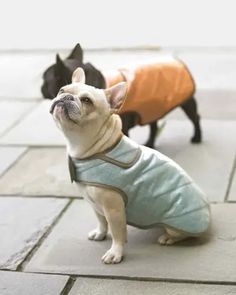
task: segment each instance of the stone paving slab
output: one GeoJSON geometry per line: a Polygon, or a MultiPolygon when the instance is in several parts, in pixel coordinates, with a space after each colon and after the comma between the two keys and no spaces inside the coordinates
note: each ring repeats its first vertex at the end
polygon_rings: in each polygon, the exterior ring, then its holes
{"type": "MultiPolygon", "coordinates": [[[[195,96],[198,106],[199,113],[201,118],[205,119],[224,120],[236,120],[236,90],[224,89],[197,89],[195,96]]],[[[177,107],[166,116],[166,118],[171,119],[186,119],[186,115],[180,107],[177,107]]]]}
{"type": "Polygon", "coordinates": [[[67,200],[49,198],[45,199],[18,198],[2,197],[0,200],[0,235],[1,239],[0,248],[0,269],[16,269],[17,267],[24,259],[30,251],[47,230],[48,228],[63,209],[69,201],[67,200]]]}
{"type": "MultiPolygon", "coordinates": [[[[43,72],[55,62],[57,50],[53,52],[34,52],[8,53],[0,54],[0,64],[2,71],[0,74],[0,99],[3,98],[13,99],[17,97],[26,100],[42,97],[41,90],[43,72]],[[23,68],[25,72],[21,72],[23,68]]],[[[92,62],[99,70],[113,69],[131,62],[136,63],[142,61],[146,61],[151,59],[155,60],[158,56],[163,55],[170,54],[170,51],[165,50],[165,52],[157,50],[157,51],[145,51],[121,51],[117,52],[113,51],[108,51],[100,52],[102,51],[85,52],[84,60],[92,62]]],[[[64,58],[69,55],[70,50],[61,50],[59,53],[62,58],[64,58]]]]}
{"type": "Polygon", "coordinates": [[[174,246],[161,246],[157,243],[157,239],[161,232],[159,229],[144,230],[128,227],[128,242],[126,246],[126,255],[123,263],[116,265],[104,265],[101,261],[101,257],[111,244],[111,238],[101,242],[87,241],[87,235],[88,231],[94,228],[96,224],[94,214],[88,204],[83,200],[76,200],[63,216],[60,221],[32,258],[25,270],[33,272],[45,272],[70,274],[111,277],[116,277],[160,279],[185,280],[211,282],[235,282],[236,278],[236,219],[235,221],[236,208],[236,204],[222,204],[212,205],[212,210],[213,220],[210,232],[205,236],[198,239],[192,239],[180,243],[174,246]]]}
{"type": "Polygon", "coordinates": [[[9,101],[0,101],[0,136],[8,129],[12,126],[29,111],[32,107],[36,105],[36,104],[37,103],[33,102],[11,101],[13,100],[9,101]]]}
{"type": "Polygon", "coordinates": [[[65,145],[64,139],[61,133],[57,128],[49,112],[49,109],[51,104],[51,100],[44,100],[40,102],[37,108],[36,108],[21,121],[16,127],[12,129],[6,134],[0,138],[0,144],[21,145],[28,145],[39,146],[44,145],[48,146],[55,145],[65,145]]]}
{"type": "Polygon", "coordinates": [[[217,52],[213,50],[206,50],[191,52],[181,50],[174,53],[182,60],[183,60],[190,70],[197,84],[197,88],[214,89],[235,89],[236,75],[235,76],[236,62],[236,56],[235,51],[225,53],[224,50],[217,52]]]}
{"type": "MultiPolygon", "coordinates": [[[[165,49],[163,50],[117,51],[85,51],[84,55],[85,61],[90,61],[98,68],[103,70],[126,65],[132,62],[135,63],[149,59],[154,59],[160,55],[173,53],[186,62],[196,77],[197,82],[200,86],[204,85],[213,87],[221,85],[233,88],[232,87],[235,80],[234,71],[235,67],[232,65],[236,63],[235,54],[227,52],[204,51],[187,52],[182,50],[175,51],[174,49],[170,50],[165,49]],[[225,80],[225,73],[229,74],[225,80]]],[[[6,97],[10,96],[14,96],[15,93],[11,93],[12,85],[9,81],[14,81],[19,90],[17,95],[22,95],[25,97],[38,97],[40,94],[41,76],[44,70],[55,61],[55,56],[57,52],[29,53],[1,54],[0,59],[1,68],[4,69],[0,80],[3,86],[9,83],[9,87],[1,88],[0,96],[6,97]],[[22,73],[22,68],[28,69],[22,73]],[[31,85],[31,87],[24,87],[24,85],[31,85]],[[20,79],[23,83],[18,82],[20,79]]],[[[61,50],[60,55],[64,58],[69,54],[69,50],[61,50]]]]}
{"type": "MultiPolygon", "coordinates": [[[[198,51],[189,51],[169,49],[164,50],[118,51],[85,51],[84,56],[85,61],[90,61],[100,70],[112,69],[132,63],[136,64],[140,62],[145,62],[149,60],[154,60],[161,55],[168,55],[173,54],[183,60],[188,66],[192,72],[198,88],[210,89],[235,89],[236,65],[236,56],[234,52],[210,50],[198,51]]],[[[56,49],[55,52],[41,52],[3,53],[0,54],[0,64],[2,71],[0,74],[0,98],[5,98],[14,99],[18,97],[28,100],[34,98],[42,97],[40,89],[42,82],[42,77],[43,71],[55,61],[56,49]]],[[[58,53],[64,58],[69,54],[69,50],[62,50],[58,53]]]]}
{"type": "MultiPolygon", "coordinates": [[[[236,145],[236,121],[228,121],[202,120],[203,142],[198,145],[191,144],[190,140],[193,131],[190,122],[185,120],[168,120],[164,129],[156,141],[156,149],[173,159],[182,166],[201,187],[207,194],[210,201],[222,201],[224,200],[235,155],[236,145]]],[[[146,125],[145,127],[137,127],[132,130],[131,135],[137,142],[141,143],[145,142],[144,135],[148,135],[148,129],[146,125]]]]}
{"type": "Polygon", "coordinates": [[[235,166],[235,171],[234,171],[232,183],[229,194],[228,201],[236,201],[236,168],[235,166]]]}
{"type": "Polygon", "coordinates": [[[2,70],[0,74],[0,98],[8,99],[12,99],[19,98],[26,100],[32,100],[32,98],[38,98],[42,96],[40,89],[42,82],[42,74],[45,69],[55,60],[55,54],[51,53],[35,53],[26,52],[24,53],[0,53],[0,66],[2,70]]]}
{"type": "Polygon", "coordinates": [[[132,294],[139,295],[147,294],[150,295],[164,295],[168,294],[175,295],[198,295],[202,294],[213,295],[231,295],[236,294],[236,286],[207,285],[199,284],[168,283],[166,282],[155,282],[137,281],[106,279],[80,278],[78,278],[75,283],[69,295],[86,295],[90,294],[95,295],[109,295],[112,293],[116,295],[132,294]]]}
{"type": "Polygon", "coordinates": [[[202,188],[207,194],[210,201],[223,201],[225,197],[228,185],[236,150],[236,121],[217,121],[205,120],[203,123],[203,143],[199,145],[193,145],[188,142],[192,132],[190,123],[188,127],[183,121],[175,122],[169,121],[164,131],[157,142],[157,149],[164,153],[182,166],[202,188]],[[170,128],[169,132],[166,130],[170,128]],[[173,145],[170,144],[171,140],[173,145]]]}
{"type": "Polygon", "coordinates": [[[33,295],[31,294],[38,295],[59,295],[63,289],[68,279],[68,276],[51,275],[41,274],[33,274],[14,272],[4,271],[0,271],[0,294],[3,295],[33,295]]]}
{"type": "MultiPolygon", "coordinates": [[[[176,161],[184,168],[203,189],[207,194],[210,201],[224,201],[235,152],[236,142],[236,121],[208,120],[202,120],[203,138],[203,143],[198,145],[194,145],[189,142],[192,135],[192,128],[191,123],[187,120],[168,120],[165,128],[156,142],[156,148],[176,161]],[[221,174],[216,172],[221,170],[221,174]]],[[[36,195],[49,194],[63,196],[77,196],[76,192],[69,182],[68,170],[63,149],[35,149],[28,152],[27,155],[0,180],[0,194],[17,194],[36,195]],[[35,161],[39,165],[36,171],[34,165],[35,161]],[[26,171],[22,176],[21,170],[26,171]],[[13,184],[11,179],[15,179],[13,184]],[[40,185],[44,182],[44,186],[40,185]]],[[[139,143],[144,143],[148,133],[148,126],[143,127],[136,127],[131,132],[131,137],[139,143]]]]}
{"type": "Polygon", "coordinates": [[[0,180],[0,195],[18,195],[41,196],[78,196],[78,191],[75,184],[71,184],[69,173],[65,148],[31,148],[12,168],[7,171],[0,180]]]}
{"type": "Polygon", "coordinates": [[[21,147],[0,147],[0,175],[4,173],[22,154],[27,150],[27,148],[21,147]]]}
{"type": "MultiPolygon", "coordinates": [[[[41,103],[16,126],[0,138],[0,144],[20,145],[43,146],[65,146],[65,141],[63,136],[56,126],[49,112],[49,109],[51,105],[51,100],[43,100],[41,103]]],[[[222,120],[232,120],[236,119],[236,106],[235,91],[221,92],[202,90],[198,98],[199,107],[202,118],[222,120]],[[222,109],[222,100],[224,100],[226,107],[222,109]]],[[[167,118],[172,119],[187,119],[181,108],[177,108],[168,114],[167,118]]]]}

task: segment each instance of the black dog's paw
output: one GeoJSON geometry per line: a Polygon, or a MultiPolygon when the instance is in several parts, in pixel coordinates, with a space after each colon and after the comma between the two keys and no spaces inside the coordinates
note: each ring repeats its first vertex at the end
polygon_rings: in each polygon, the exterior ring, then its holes
{"type": "Polygon", "coordinates": [[[191,143],[197,144],[202,142],[202,140],[201,135],[194,135],[191,139],[191,143]]]}
{"type": "Polygon", "coordinates": [[[154,148],[154,142],[149,140],[143,145],[147,146],[145,147],[154,148]]]}

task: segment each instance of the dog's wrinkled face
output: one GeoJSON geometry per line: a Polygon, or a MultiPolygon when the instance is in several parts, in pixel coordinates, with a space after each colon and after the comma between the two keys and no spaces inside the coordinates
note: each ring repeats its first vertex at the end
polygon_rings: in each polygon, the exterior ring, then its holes
{"type": "Polygon", "coordinates": [[[73,74],[72,79],[72,83],[61,88],[57,96],[53,99],[50,111],[58,127],[63,130],[70,129],[85,128],[89,125],[93,125],[99,128],[106,119],[113,113],[120,108],[126,93],[126,83],[120,83],[106,90],[105,91],[85,84],[85,74],[82,68],[78,68],[73,74]]]}
{"type": "Polygon", "coordinates": [[[57,96],[53,101],[50,111],[52,113],[53,117],[58,124],[62,127],[72,127],[77,128],[74,125],[82,126],[92,122],[94,120],[98,120],[100,115],[102,117],[109,115],[109,106],[105,96],[104,91],[95,88],[82,83],[72,83],[72,84],[62,87],[57,96]]]}
{"type": "Polygon", "coordinates": [[[84,70],[86,78],[86,84],[91,85],[98,88],[105,88],[105,81],[103,76],[100,71],[95,68],[91,63],[83,63],[83,51],[79,44],[77,44],[68,57],[63,61],[57,53],[56,59],[56,63],[48,68],[43,74],[43,84],[41,88],[42,93],[45,98],[54,98],[57,94],[60,89],[65,85],[69,84],[71,81],[72,75],[76,68],[80,67],[84,70]]]}

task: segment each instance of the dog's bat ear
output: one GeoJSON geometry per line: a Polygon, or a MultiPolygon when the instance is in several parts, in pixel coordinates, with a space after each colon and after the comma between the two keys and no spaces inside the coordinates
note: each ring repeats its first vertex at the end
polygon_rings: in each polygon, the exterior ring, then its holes
{"type": "Polygon", "coordinates": [[[79,67],[73,72],[72,77],[72,83],[83,83],[84,85],[85,81],[85,74],[83,69],[79,67]]]}
{"type": "Polygon", "coordinates": [[[59,54],[56,54],[56,72],[60,74],[61,73],[65,70],[66,67],[63,61],[60,57],[59,54]]]}
{"type": "Polygon", "coordinates": [[[60,54],[56,54],[56,63],[57,65],[62,64],[64,65],[62,60],[59,55],[60,54]]]}
{"type": "Polygon", "coordinates": [[[83,51],[79,43],[78,42],[68,57],[68,59],[75,59],[79,61],[81,64],[83,61],[83,51]]]}
{"type": "Polygon", "coordinates": [[[128,86],[126,82],[122,82],[104,90],[106,96],[111,108],[112,112],[118,112],[125,100],[128,88],[128,86]]]}

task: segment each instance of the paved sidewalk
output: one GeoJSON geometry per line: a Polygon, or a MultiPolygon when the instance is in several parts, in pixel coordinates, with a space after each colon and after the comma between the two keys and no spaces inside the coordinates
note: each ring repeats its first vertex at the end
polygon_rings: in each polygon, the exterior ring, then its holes
{"type": "MultiPolygon", "coordinates": [[[[190,239],[170,247],[164,247],[157,244],[157,239],[163,229],[141,230],[128,226],[128,242],[126,246],[124,261],[118,265],[103,265],[100,259],[111,243],[110,236],[103,242],[92,242],[87,240],[87,232],[93,228],[96,222],[93,212],[69,180],[63,137],[54,125],[49,114],[50,101],[43,100],[40,93],[41,77],[44,68],[54,60],[54,55],[42,53],[0,54],[0,66],[5,69],[0,77],[0,271],[0,295],[35,295],[122,294],[192,294],[215,294],[236,294],[236,56],[236,52],[211,51],[173,52],[185,61],[193,73],[198,87],[196,96],[202,118],[203,144],[191,145],[192,126],[180,109],[173,110],[165,119],[166,124],[161,134],[156,140],[155,145],[157,149],[175,160],[189,173],[208,195],[212,211],[212,223],[209,232],[199,239],[190,239]]],[[[101,69],[106,69],[148,59],[155,59],[156,56],[171,53],[164,51],[144,51],[142,52],[85,52],[85,59],[91,61],[101,69]]],[[[148,127],[135,127],[131,132],[131,137],[139,143],[144,143],[148,135],[148,127]]]]}

